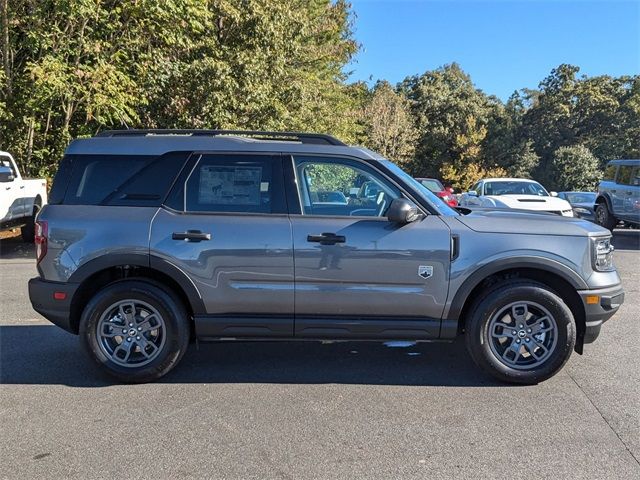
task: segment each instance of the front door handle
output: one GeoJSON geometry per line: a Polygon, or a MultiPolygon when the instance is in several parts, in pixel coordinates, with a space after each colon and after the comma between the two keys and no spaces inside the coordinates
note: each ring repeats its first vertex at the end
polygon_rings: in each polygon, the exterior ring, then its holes
{"type": "Polygon", "coordinates": [[[346,243],[346,237],[341,235],[337,235],[334,233],[323,233],[319,235],[307,235],[307,242],[317,242],[323,245],[333,245],[337,243],[346,243]]]}
{"type": "Polygon", "coordinates": [[[199,230],[188,230],[185,232],[172,232],[172,240],[184,240],[192,242],[198,242],[212,239],[210,233],[204,233],[199,230]]]}

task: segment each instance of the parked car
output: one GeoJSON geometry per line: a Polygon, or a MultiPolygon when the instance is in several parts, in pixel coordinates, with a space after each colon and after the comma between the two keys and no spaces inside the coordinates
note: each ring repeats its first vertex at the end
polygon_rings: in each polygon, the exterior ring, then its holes
{"type": "Polygon", "coordinates": [[[574,212],[574,216],[586,219],[595,223],[595,204],[597,193],[591,192],[559,192],[558,197],[569,202],[574,212]]]}
{"type": "Polygon", "coordinates": [[[29,242],[34,242],[34,219],[41,208],[47,201],[47,187],[45,179],[27,179],[23,178],[12,156],[7,152],[0,151],[0,230],[20,227],[23,240],[29,242]]]}
{"type": "Polygon", "coordinates": [[[438,180],[433,178],[415,178],[438,197],[442,199],[445,203],[452,207],[458,206],[458,201],[454,193],[452,188],[445,188],[442,183],[438,180]]]}
{"type": "Polygon", "coordinates": [[[563,216],[572,217],[573,213],[571,205],[565,200],[558,197],[556,192],[549,192],[539,183],[529,179],[511,178],[490,178],[478,181],[469,191],[462,194],[460,200],[460,205],[466,207],[510,208],[552,213],[563,216]]]}
{"type": "Polygon", "coordinates": [[[625,296],[613,260],[610,231],[590,222],[512,210],[455,211],[393,163],[366,149],[347,146],[333,137],[316,134],[258,132],[130,130],[109,132],[72,142],[60,164],[47,204],[38,215],[36,233],[38,276],[29,281],[29,295],[34,309],[65,330],[79,335],[82,345],[98,366],[125,382],[144,382],[162,377],[178,363],[191,340],[370,340],[451,341],[462,333],[474,362],[500,380],[528,384],[543,381],[559,371],[574,350],[582,354],[584,344],[595,341],[603,323],[617,311],[625,296]],[[354,202],[316,205],[316,190],[357,191],[377,185],[375,198],[363,197],[354,202]]]}
{"type": "Polygon", "coordinates": [[[602,180],[599,184],[596,202],[596,222],[607,229],[611,230],[621,221],[634,226],[640,226],[640,159],[633,160],[613,160],[608,163],[602,180]]]}

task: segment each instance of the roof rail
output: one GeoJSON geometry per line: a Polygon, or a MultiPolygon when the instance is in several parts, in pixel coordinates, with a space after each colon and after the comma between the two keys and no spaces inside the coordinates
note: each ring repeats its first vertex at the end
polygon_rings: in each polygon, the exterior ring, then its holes
{"type": "Polygon", "coordinates": [[[295,141],[305,144],[321,144],[340,146],[346,146],[346,144],[332,136],[324,134],[293,132],[281,132],[241,130],[209,130],[187,129],[129,129],[127,130],[109,130],[98,133],[96,137],[137,136],[170,135],[213,136],[236,135],[262,139],[266,140],[295,141]]]}

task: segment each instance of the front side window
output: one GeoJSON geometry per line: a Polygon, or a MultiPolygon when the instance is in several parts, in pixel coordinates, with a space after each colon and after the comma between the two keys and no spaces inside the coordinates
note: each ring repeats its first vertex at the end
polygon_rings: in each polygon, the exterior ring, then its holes
{"type": "Polygon", "coordinates": [[[281,171],[279,167],[280,157],[254,155],[202,155],[186,180],[184,190],[185,194],[184,201],[186,212],[210,212],[265,213],[285,213],[283,185],[281,171]]]}
{"type": "Polygon", "coordinates": [[[307,215],[350,216],[358,216],[379,217],[384,216],[392,201],[400,196],[399,190],[371,168],[353,160],[312,157],[295,157],[295,164],[299,196],[301,201],[303,213],[307,215]]]}
{"type": "Polygon", "coordinates": [[[9,158],[10,157],[0,157],[0,166],[3,167],[10,168],[14,177],[18,176],[17,175],[17,173],[14,168],[13,163],[9,158]]]}
{"type": "Polygon", "coordinates": [[[632,171],[633,167],[629,165],[621,165],[618,172],[617,181],[618,184],[627,185],[631,185],[632,175],[632,171]]]}

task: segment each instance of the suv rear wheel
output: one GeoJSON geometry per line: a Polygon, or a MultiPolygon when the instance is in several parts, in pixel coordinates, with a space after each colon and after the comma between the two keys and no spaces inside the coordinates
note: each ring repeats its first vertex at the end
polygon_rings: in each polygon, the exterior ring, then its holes
{"type": "Polygon", "coordinates": [[[503,381],[515,383],[534,384],[548,379],[560,370],[568,360],[574,348],[576,337],[575,321],[570,310],[560,297],[546,286],[535,282],[524,281],[500,285],[490,291],[472,307],[471,314],[467,325],[466,338],[467,347],[476,364],[491,375],[503,381]]]}
{"type": "Polygon", "coordinates": [[[609,210],[605,202],[602,202],[597,205],[595,213],[596,223],[610,230],[614,229],[617,223],[617,220],[609,210]]]}
{"type": "Polygon", "coordinates": [[[89,302],[84,310],[80,322],[80,336],[83,345],[91,357],[108,373],[123,381],[138,383],[151,381],[162,377],[178,363],[187,348],[189,339],[189,326],[187,312],[178,298],[160,285],[143,280],[122,280],[114,283],[99,291],[89,302]]]}

